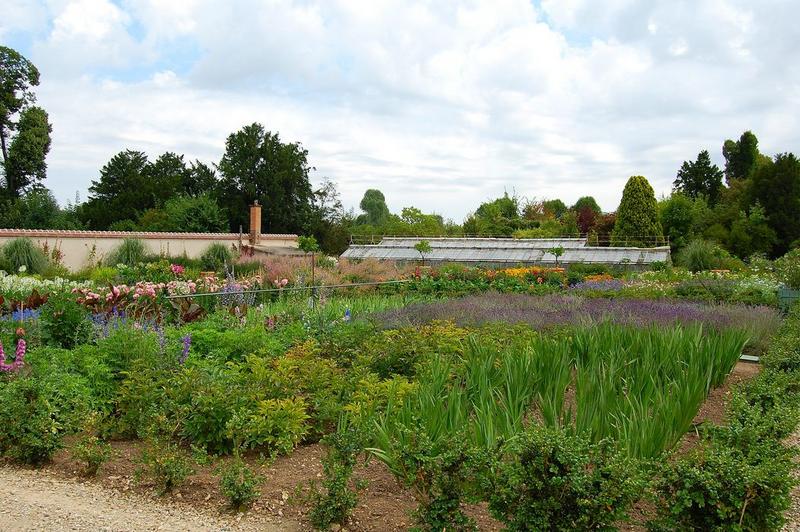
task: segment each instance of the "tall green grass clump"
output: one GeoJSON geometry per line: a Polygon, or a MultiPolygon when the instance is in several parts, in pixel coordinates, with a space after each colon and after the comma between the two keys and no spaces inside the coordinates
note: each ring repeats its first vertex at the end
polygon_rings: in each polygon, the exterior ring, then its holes
{"type": "Polygon", "coordinates": [[[2,251],[4,258],[0,258],[0,262],[3,262],[8,269],[10,273],[17,273],[26,272],[29,274],[42,274],[47,269],[49,262],[43,251],[29,238],[18,238],[10,241],[3,246],[2,251]]]}
{"type": "Polygon", "coordinates": [[[111,252],[106,261],[109,266],[115,266],[118,264],[124,264],[128,266],[133,266],[141,262],[144,262],[147,252],[144,242],[140,239],[130,238],[126,238],[120,245],[111,252]]]}
{"type": "Polygon", "coordinates": [[[224,265],[231,263],[234,257],[232,251],[225,244],[219,243],[212,243],[202,254],[200,259],[203,269],[211,271],[218,271],[222,269],[224,265]]]}

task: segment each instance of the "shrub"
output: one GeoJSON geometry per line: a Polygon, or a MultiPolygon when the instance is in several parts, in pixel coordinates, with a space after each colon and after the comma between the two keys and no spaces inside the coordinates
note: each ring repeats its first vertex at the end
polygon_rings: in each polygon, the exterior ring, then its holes
{"type": "Polygon", "coordinates": [[[218,271],[222,269],[225,264],[230,264],[233,260],[233,254],[229,247],[221,243],[213,243],[204,251],[200,258],[202,266],[205,270],[214,271],[218,271]]]}
{"type": "Polygon", "coordinates": [[[10,241],[3,246],[4,262],[10,273],[26,272],[29,274],[43,274],[48,265],[48,260],[43,251],[35,245],[31,239],[27,238],[18,238],[10,241]]]}
{"type": "Polygon", "coordinates": [[[655,240],[663,239],[662,227],[658,215],[657,203],[653,189],[645,177],[641,176],[631,176],[626,184],[617,213],[616,220],[612,234],[613,245],[653,246],[655,240]]]}
{"type": "Polygon", "coordinates": [[[289,399],[270,399],[259,401],[254,410],[242,409],[236,412],[227,424],[227,430],[228,438],[234,441],[234,448],[265,448],[271,455],[284,454],[289,454],[307,432],[307,418],[305,403],[301,397],[289,399]]]}
{"type": "Polygon", "coordinates": [[[73,450],[73,455],[79,460],[85,463],[84,470],[84,474],[88,476],[95,476],[100,466],[111,458],[112,452],[111,446],[100,438],[99,431],[99,424],[100,418],[98,412],[88,416],[84,429],[84,433],[75,446],[73,450]]]}
{"type": "Polygon", "coordinates": [[[720,269],[728,255],[721,247],[712,242],[700,239],[697,239],[690,242],[679,254],[675,263],[694,272],[716,269],[720,269]]]}
{"type": "Polygon", "coordinates": [[[690,455],[667,464],[655,484],[655,491],[660,497],[657,502],[658,517],[648,525],[654,530],[699,530],[718,531],[741,530],[779,530],[783,522],[783,512],[789,505],[790,500],[789,493],[795,481],[791,478],[792,462],[787,453],[764,449],[748,454],[725,444],[714,443],[704,446],[690,455]]]}
{"type": "Polygon", "coordinates": [[[4,427],[0,433],[0,453],[22,463],[31,464],[38,464],[48,461],[63,444],[64,426],[59,422],[57,408],[42,385],[32,378],[17,378],[0,386],[0,426],[4,427]]]}
{"type": "Polygon", "coordinates": [[[110,253],[105,262],[110,266],[115,266],[118,264],[124,264],[128,266],[133,266],[144,261],[147,251],[143,240],[132,238],[125,238],[121,244],[110,253]]]}
{"type": "Polygon", "coordinates": [[[189,458],[185,454],[176,444],[155,437],[147,442],[140,458],[142,465],[136,472],[136,478],[140,480],[146,477],[153,483],[158,494],[162,495],[169,492],[183,484],[188,476],[193,473],[189,458]]]}
{"type": "Polygon", "coordinates": [[[94,282],[100,284],[112,284],[115,280],[118,274],[116,268],[112,267],[98,267],[91,270],[88,276],[89,279],[94,282]]]}
{"type": "Polygon", "coordinates": [[[42,336],[45,342],[51,345],[68,349],[89,341],[93,331],[88,310],[73,299],[70,294],[60,293],[51,296],[41,308],[40,323],[42,336]]]}
{"type": "Polygon", "coordinates": [[[222,493],[229,501],[231,508],[238,509],[249,507],[260,495],[258,488],[260,481],[259,477],[254,474],[238,456],[222,467],[220,479],[220,488],[222,493]]]}
{"type": "Polygon", "coordinates": [[[800,290],[800,249],[794,249],[775,261],[774,266],[779,279],[788,287],[796,290],[800,290]]]}
{"type": "Polygon", "coordinates": [[[323,461],[324,477],[322,485],[325,492],[315,491],[313,495],[313,507],[310,514],[311,523],[317,528],[326,529],[333,523],[343,524],[356,506],[358,499],[357,494],[348,487],[358,455],[364,450],[365,434],[358,426],[347,422],[347,418],[341,418],[337,431],[324,438],[324,443],[328,444],[328,453],[323,461]]]}
{"type": "Polygon", "coordinates": [[[640,498],[644,484],[640,466],[616,451],[606,442],[592,444],[581,437],[570,435],[559,429],[534,426],[510,445],[511,453],[497,465],[496,477],[489,480],[489,507],[492,515],[506,524],[510,530],[573,530],[612,529],[615,523],[625,518],[632,503],[640,498]]]}

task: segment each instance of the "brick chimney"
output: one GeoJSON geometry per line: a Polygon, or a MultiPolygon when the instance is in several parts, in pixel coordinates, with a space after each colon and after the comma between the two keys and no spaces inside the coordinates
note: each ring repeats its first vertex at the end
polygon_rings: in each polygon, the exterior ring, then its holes
{"type": "Polygon", "coordinates": [[[256,199],[254,203],[250,208],[250,228],[249,239],[250,245],[257,245],[260,243],[261,231],[261,207],[256,199]]]}

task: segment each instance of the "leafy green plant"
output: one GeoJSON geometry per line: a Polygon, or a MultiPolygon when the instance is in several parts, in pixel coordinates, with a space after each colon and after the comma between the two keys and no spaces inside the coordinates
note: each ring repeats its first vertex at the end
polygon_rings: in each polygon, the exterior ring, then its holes
{"type": "Polygon", "coordinates": [[[696,272],[722,268],[724,264],[724,260],[728,257],[728,253],[715,243],[705,240],[699,239],[695,239],[685,246],[678,255],[676,262],[679,266],[683,266],[693,272],[696,272]]]}
{"type": "Polygon", "coordinates": [[[774,266],[779,279],[788,287],[796,290],[800,290],[800,247],[788,252],[782,257],[778,259],[774,262],[774,266]]]}
{"type": "Polygon", "coordinates": [[[328,447],[328,452],[323,462],[324,479],[322,483],[323,491],[315,490],[312,497],[313,505],[310,515],[311,524],[320,529],[328,529],[332,523],[344,524],[357,504],[358,498],[357,493],[349,488],[349,484],[358,456],[364,451],[365,434],[361,427],[349,421],[344,415],[340,420],[337,431],[325,437],[323,441],[328,447]]]}
{"type": "Polygon", "coordinates": [[[115,266],[119,264],[123,264],[127,266],[134,266],[141,262],[144,262],[147,252],[144,242],[140,239],[131,238],[127,238],[109,254],[105,262],[109,266],[115,266]]]}
{"type": "Polygon", "coordinates": [[[244,462],[240,457],[237,456],[223,466],[222,465],[220,477],[220,489],[222,493],[228,500],[231,507],[237,510],[251,506],[252,504],[260,495],[258,487],[260,480],[244,462]]]}
{"type": "Polygon", "coordinates": [[[214,243],[209,245],[200,257],[201,264],[204,269],[210,271],[220,271],[227,264],[231,264],[234,258],[231,250],[227,245],[220,243],[214,243]]]}
{"type": "Polygon", "coordinates": [[[234,443],[234,449],[245,448],[263,448],[273,455],[282,454],[289,454],[307,431],[307,416],[305,402],[301,397],[282,399],[269,399],[258,402],[254,409],[241,409],[235,413],[226,426],[228,436],[234,443]]]}
{"type": "Polygon", "coordinates": [[[99,429],[99,425],[100,417],[98,413],[94,413],[87,417],[83,434],[73,449],[73,455],[79,460],[84,463],[84,474],[88,476],[95,476],[100,466],[111,458],[112,454],[112,450],[111,446],[100,438],[99,429]]]}
{"type": "Polygon", "coordinates": [[[58,410],[47,390],[38,382],[31,378],[18,378],[0,385],[0,425],[3,429],[0,433],[0,453],[16,461],[28,464],[38,464],[48,461],[62,446],[66,427],[59,419],[58,410]]]}
{"type": "Polygon", "coordinates": [[[4,265],[13,273],[43,274],[48,265],[48,260],[43,251],[29,238],[16,238],[6,243],[3,247],[4,265]]]}
{"type": "Polygon", "coordinates": [[[42,336],[46,343],[52,345],[69,349],[91,340],[93,330],[89,311],[75,301],[71,294],[63,293],[58,293],[50,296],[48,300],[41,308],[40,323],[42,336]]]}
{"type": "Polygon", "coordinates": [[[427,254],[431,253],[432,249],[429,240],[421,240],[414,245],[414,249],[419,253],[421,257],[422,264],[424,267],[425,257],[427,254]]]}
{"type": "Polygon", "coordinates": [[[648,525],[652,530],[701,530],[716,531],[779,530],[783,522],[783,512],[790,503],[789,493],[795,481],[791,478],[792,463],[788,453],[760,450],[753,454],[746,454],[735,448],[724,444],[713,443],[701,447],[690,455],[665,464],[662,472],[654,484],[657,499],[658,517],[648,525]]]}
{"type": "Polygon", "coordinates": [[[491,513],[511,530],[546,530],[561,531],[584,530],[612,530],[617,522],[626,518],[629,507],[640,497],[645,484],[640,465],[614,449],[609,441],[593,444],[579,436],[569,435],[565,430],[533,426],[517,439],[510,442],[504,458],[495,464],[493,474],[487,477],[486,485],[491,513]]]}
{"type": "Polygon", "coordinates": [[[163,495],[182,485],[188,476],[194,472],[189,459],[183,451],[175,444],[157,436],[148,438],[140,458],[141,467],[136,470],[136,480],[148,479],[153,483],[158,494],[163,495]]]}

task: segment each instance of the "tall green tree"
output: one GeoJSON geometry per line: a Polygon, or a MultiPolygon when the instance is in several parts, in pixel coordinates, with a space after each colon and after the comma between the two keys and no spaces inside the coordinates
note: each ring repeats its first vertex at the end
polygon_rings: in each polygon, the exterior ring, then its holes
{"type": "Polygon", "coordinates": [[[724,142],[723,147],[723,155],[725,159],[725,174],[726,180],[729,185],[734,181],[748,179],[759,161],[758,138],[750,131],[745,131],[737,141],[729,139],[724,142]]]}
{"type": "Polygon", "coordinates": [[[757,202],[750,210],[749,215],[741,210],[739,216],[731,226],[726,244],[728,250],[741,258],[746,258],[755,253],[770,254],[777,239],[777,235],[774,230],[770,227],[764,210],[757,202]]]}
{"type": "Polygon", "coordinates": [[[0,46],[0,151],[2,155],[3,191],[6,196],[16,198],[27,189],[46,177],[46,166],[45,159],[50,147],[51,128],[47,114],[43,109],[31,105],[36,101],[32,88],[39,84],[39,71],[31,62],[11,48],[0,46]]]}
{"type": "Polygon", "coordinates": [[[577,200],[575,204],[572,206],[572,210],[576,213],[580,213],[583,209],[587,208],[593,212],[598,215],[602,214],[602,210],[596,201],[592,196],[583,196],[577,200]]]}
{"type": "Polygon", "coordinates": [[[772,164],[759,164],[752,176],[751,191],[753,197],[763,207],[765,216],[769,221],[769,226],[774,230],[777,237],[773,255],[783,255],[800,237],[800,162],[793,153],[784,153],[776,156],[772,164]]]}
{"type": "Polygon", "coordinates": [[[645,177],[641,176],[631,176],[624,189],[622,199],[618,209],[614,229],[612,233],[612,242],[616,245],[651,246],[663,237],[662,227],[659,219],[657,205],[654,190],[645,177]]]}
{"type": "Polygon", "coordinates": [[[554,199],[552,200],[546,200],[542,202],[542,207],[545,215],[550,215],[556,219],[560,218],[568,209],[564,202],[559,199],[554,199]]]}
{"type": "Polygon", "coordinates": [[[359,205],[360,209],[365,213],[362,219],[360,216],[360,221],[365,224],[377,227],[383,226],[388,220],[390,213],[384,194],[380,190],[374,189],[367,189],[359,205]]]}
{"type": "Polygon", "coordinates": [[[715,205],[719,198],[722,187],[723,172],[716,165],[712,164],[708,150],[704,150],[699,153],[696,161],[684,161],[673,184],[673,189],[693,199],[703,195],[711,206],[715,205]]]}
{"type": "Polygon", "coordinates": [[[126,150],[115,155],[100,171],[100,178],[89,186],[89,199],[81,208],[81,219],[92,229],[106,229],[116,222],[124,220],[135,220],[146,210],[154,207],[154,196],[147,173],[148,161],[146,154],[140,151],[126,150]]]}
{"type": "Polygon", "coordinates": [[[311,220],[313,194],[309,179],[310,167],[307,160],[308,152],[298,143],[282,143],[278,133],[267,132],[262,124],[253,123],[232,134],[227,138],[225,152],[218,166],[221,178],[218,185],[219,205],[227,210],[232,231],[238,231],[240,227],[248,227],[249,207],[256,199],[264,208],[262,214],[262,231],[273,233],[306,233],[311,220]]]}

